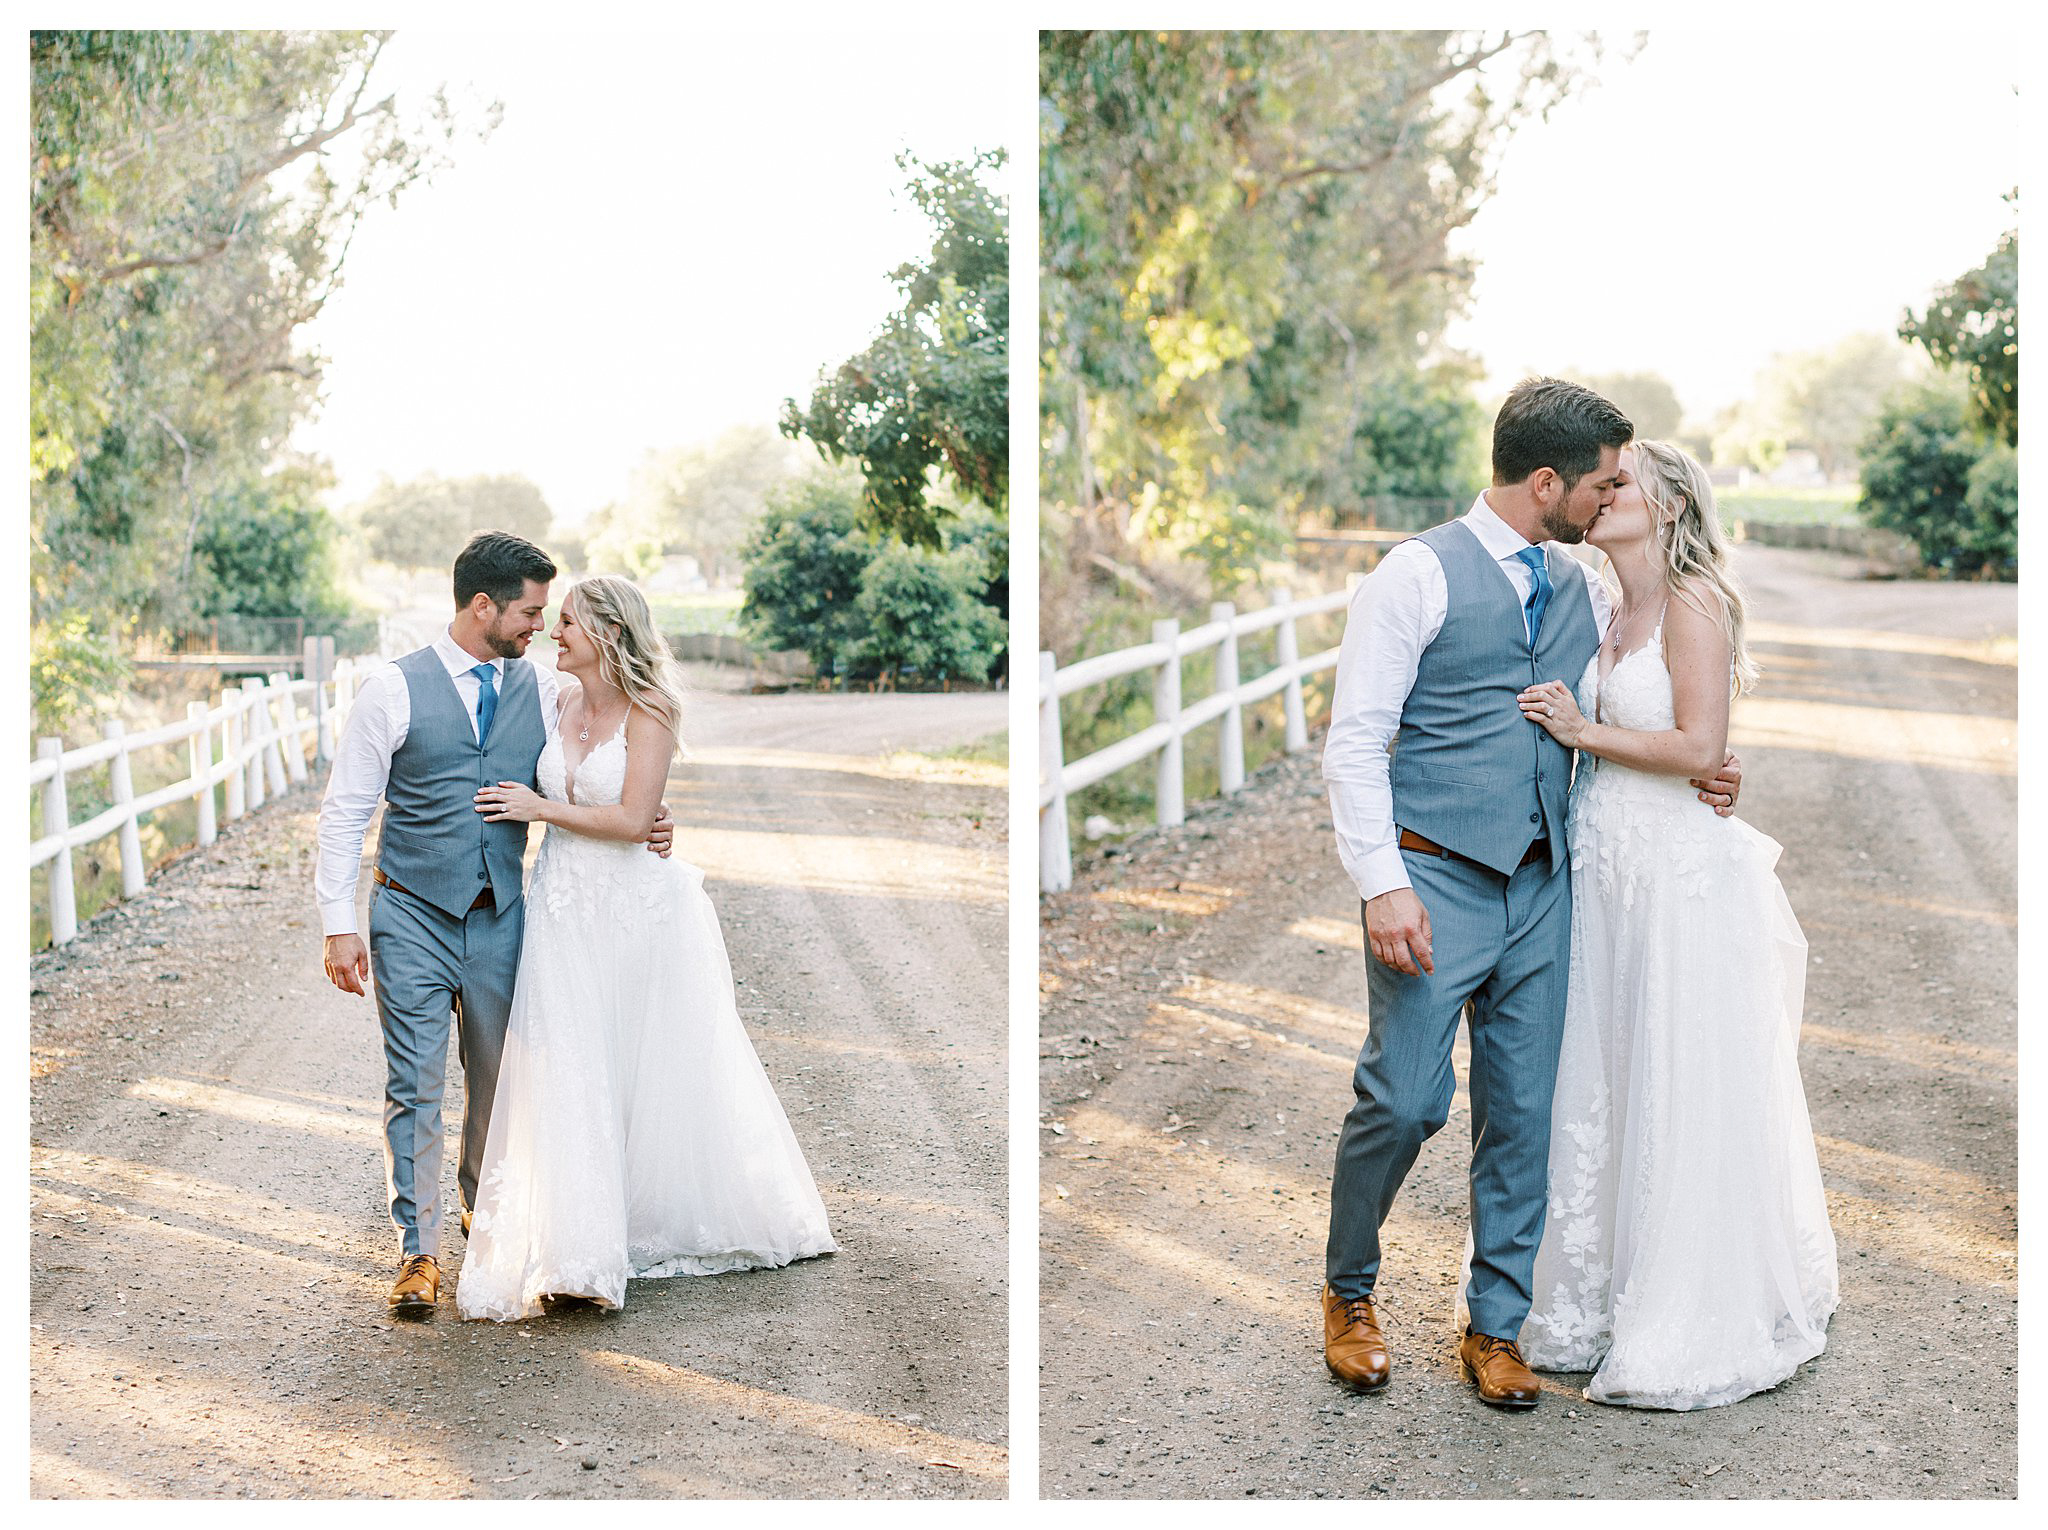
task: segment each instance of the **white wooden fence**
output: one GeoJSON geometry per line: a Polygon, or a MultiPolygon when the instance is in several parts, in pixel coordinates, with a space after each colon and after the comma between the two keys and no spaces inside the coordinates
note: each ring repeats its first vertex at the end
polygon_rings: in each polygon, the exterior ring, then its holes
{"type": "Polygon", "coordinates": [[[107,722],[103,741],[67,751],[58,737],[41,738],[27,777],[31,788],[41,787],[43,835],[29,846],[29,868],[51,862],[48,897],[52,942],[66,944],[78,933],[72,851],[118,833],[124,898],[139,895],[147,880],[139,833],[141,821],[161,808],[197,798],[199,845],[213,844],[217,834],[215,787],[225,787],[221,807],[230,822],[308,778],[308,749],[321,762],[332,758],[335,740],[362,678],[377,661],[333,660],[332,638],[306,640],[306,676],[296,681],[282,671],[223,690],[216,706],[192,702],[185,720],[131,735],[120,720],[107,722]],[[138,798],[133,792],[131,758],[138,750],[186,743],[190,768],[187,777],[138,798]],[[66,778],[104,762],[109,764],[113,805],[83,823],[71,824],[66,778]]]}
{"type": "Polygon", "coordinates": [[[1177,619],[1155,621],[1151,643],[1085,659],[1061,670],[1050,651],[1039,654],[1040,748],[1040,883],[1042,891],[1065,891],[1072,881],[1067,795],[1156,754],[1155,798],[1157,822],[1165,827],[1185,822],[1184,736],[1213,721],[1220,721],[1219,776],[1225,795],[1241,790],[1244,780],[1243,707],[1277,693],[1284,697],[1286,752],[1297,753],[1308,746],[1301,680],[1337,664],[1337,647],[1301,657],[1296,624],[1303,618],[1344,609],[1351,597],[1348,589],[1292,602],[1282,590],[1271,607],[1239,615],[1231,602],[1214,603],[1209,623],[1182,633],[1177,619]],[[1062,697],[1145,669],[1152,671],[1154,723],[1075,762],[1064,759],[1059,703],[1062,697]],[[1216,648],[1214,691],[1192,705],[1183,705],[1180,660],[1216,648]],[[1275,666],[1255,680],[1240,682],[1239,639],[1271,629],[1275,635],[1275,666]]]}

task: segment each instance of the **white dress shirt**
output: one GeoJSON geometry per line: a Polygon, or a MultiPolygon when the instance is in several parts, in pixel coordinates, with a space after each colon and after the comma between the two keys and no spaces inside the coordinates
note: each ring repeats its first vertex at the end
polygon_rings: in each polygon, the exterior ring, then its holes
{"type": "MultiPolygon", "coordinates": [[[[1416,680],[1421,654],[1440,632],[1448,610],[1448,587],[1439,558],[1427,543],[1412,539],[1389,550],[1352,597],[1341,647],[1323,763],[1341,860],[1364,900],[1411,884],[1396,841],[1388,750],[1416,680]]],[[[1483,493],[1462,521],[1500,566],[1526,607],[1533,573],[1517,555],[1531,545],[1492,510],[1483,493]]],[[[1573,558],[1585,575],[1597,632],[1603,639],[1613,606],[1606,586],[1590,563],[1573,558]]]]}
{"type": "MultiPolygon", "coordinates": [[[[388,782],[392,758],[409,733],[410,699],[407,679],[394,662],[380,666],[364,682],[355,697],[331,769],[318,821],[315,892],[325,936],[357,932],[355,901],[365,835],[388,782]]],[[[481,661],[463,650],[446,630],[431,644],[466,706],[473,730],[477,730],[481,682],[473,672],[481,661]]],[[[560,679],[551,668],[533,665],[546,736],[552,738],[558,730],[560,679]]],[[[505,660],[489,661],[496,674],[494,689],[502,701],[505,660]]]]}

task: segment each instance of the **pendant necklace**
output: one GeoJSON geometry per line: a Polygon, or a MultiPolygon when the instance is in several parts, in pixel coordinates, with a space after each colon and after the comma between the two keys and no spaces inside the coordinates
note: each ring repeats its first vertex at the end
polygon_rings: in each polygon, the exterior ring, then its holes
{"type": "Polygon", "coordinates": [[[594,713],[587,712],[586,722],[578,736],[580,742],[588,742],[590,735],[591,724],[594,719],[594,713]]]}
{"type": "Polygon", "coordinates": [[[1644,609],[1649,608],[1646,600],[1643,605],[1634,611],[1624,611],[1620,619],[1612,624],[1610,647],[1611,651],[1618,656],[1621,652],[1624,635],[1644,609]]]}

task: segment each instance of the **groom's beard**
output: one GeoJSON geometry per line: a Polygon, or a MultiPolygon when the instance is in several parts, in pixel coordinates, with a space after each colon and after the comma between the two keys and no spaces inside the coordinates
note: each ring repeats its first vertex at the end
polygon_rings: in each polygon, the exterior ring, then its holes
{"type": "Polygon", "coordinates": [[[1577,525],[1566,516],[1564,505],[1545,511],[1539,521],[1539,528],[1547,540],[1554,540],[1567,545],[1576,545],[1584,540],[1587,528],[1577,525]]]}
{"type": "Polygon", "coordinates": [[[485,642],[496,654],[507,659],[523,658],[528,634],[502,635],[494,631],[486,631],[485,642]]]}

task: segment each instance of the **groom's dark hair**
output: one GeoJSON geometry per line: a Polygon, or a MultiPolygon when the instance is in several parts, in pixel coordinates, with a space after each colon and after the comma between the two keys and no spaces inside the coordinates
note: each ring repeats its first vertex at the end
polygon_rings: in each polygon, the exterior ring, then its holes
{"type": "Polygon", "coordinates": [[[457,609],[466,608],[477,593],[487,593],[500,610],[521,595],[526,580],[544,584],[556,578],[557,567],[537,545],[515,534],[498,531],[482,531],[475,534],[456,557],[453,567],[453,589],[457,609]]]}
{"type": "Polygon", "coordinates": [[[1540,468],[1549,467],[1559,475],[1567,496],[1580,478],[1598,466],[1602,447],[1625,447],[1634,437],[1633,425],[1612,402],[1587,387],[1554,378],[1541,377],[1524,380],[1510,392],[1495,421],[1492,439],[1493,482],[1497,487],[1523,483],[1540,468]]]}

